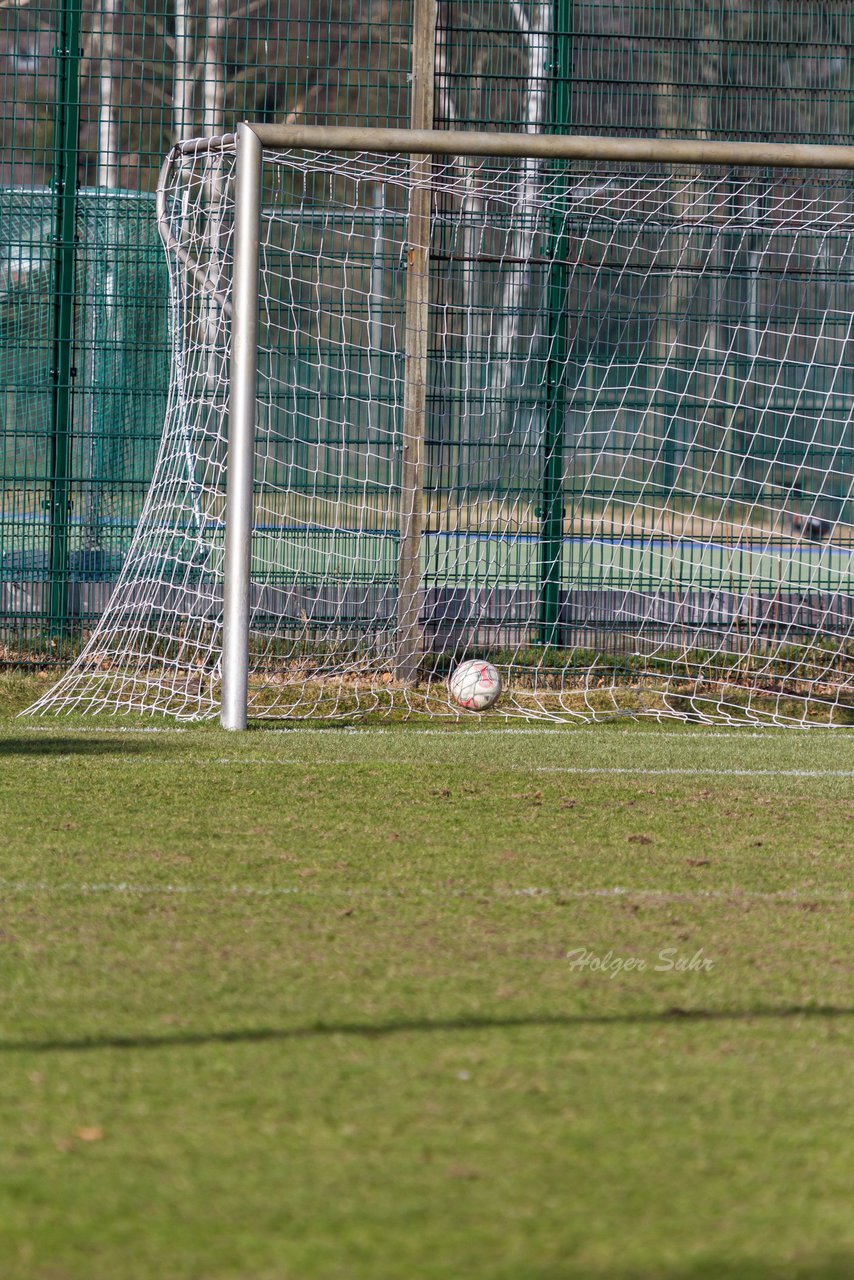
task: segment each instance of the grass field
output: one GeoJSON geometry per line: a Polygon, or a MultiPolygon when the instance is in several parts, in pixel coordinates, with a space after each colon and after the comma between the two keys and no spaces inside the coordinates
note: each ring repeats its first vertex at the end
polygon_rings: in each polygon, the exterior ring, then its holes
{"type": "Polygon", "coordinates": [[[225,734],[211,726],[173,731],[162,720],[15,721],[37,682],[6,680],[0,734],[2,793],[0,1272],[4,1280],[551,1280],[740,1280],[848,1277],[854,1274],[854,1233],[850,1189],[852,1139],[851,834],[854,821],[854,733],[612,725],[572,729],[394,725],[225,734]]]}

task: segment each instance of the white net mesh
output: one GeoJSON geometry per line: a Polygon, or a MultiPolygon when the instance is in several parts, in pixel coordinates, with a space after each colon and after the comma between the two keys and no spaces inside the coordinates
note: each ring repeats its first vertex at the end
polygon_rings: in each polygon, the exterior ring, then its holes
{"type": "MultiPolygon", "coordinates": [[[[775,723],[854,721],[853,343],[854,187],[848,174],[575,164],[506,158],[436,157],[433,162],[426,414],[418,492],[400,493],[407,369],[406,299],[412,172],[404,155],[265,153],[255,501],[252,546],[250,715],[335,717],[400,707],[431,714],[464,715],[448,696],[446,676],[464,658],[485,657],[500,670],[506,687],[494,714],[576,719],[635,714],[775,723]],[[421,508],[416,684],[397,679],[400,512],[421,508]]],[[[218,710],[235,154],[229,143],[173,156],[165,199],[172,305],[172,391],[161,448],[143,516],[110,605],[78,660],[35,710],[153,710],[191,718],[218,710]]]]}

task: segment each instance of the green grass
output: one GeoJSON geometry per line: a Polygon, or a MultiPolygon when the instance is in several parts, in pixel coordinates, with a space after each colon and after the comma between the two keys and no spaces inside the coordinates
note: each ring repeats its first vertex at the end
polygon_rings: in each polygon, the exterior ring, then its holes
{"type": "Polygon", "coordinates": [[[854,816],[854,736],[848,731],[728,731],[642,725],[504,732],[487,716],[476,731],[411,724],[225,735],[212,726],[167,733],[161,720],[13,720],[36,683],[21,679],[3,684],[0,964],[0,1272],[5,1280],[487,1280],[656,1280],[848,1277],[854,1269],[851,1204],[851,833],[854,816]],[[614,975],[573,967],[566,953],[581,946],[602,957],[643,959],[647,969],[614,975]],[[655,971],[662,952],[712,961],[711,971],[655,971]]]}

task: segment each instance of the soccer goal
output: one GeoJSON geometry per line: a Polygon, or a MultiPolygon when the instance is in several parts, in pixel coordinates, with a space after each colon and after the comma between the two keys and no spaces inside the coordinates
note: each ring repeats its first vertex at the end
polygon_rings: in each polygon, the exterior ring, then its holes
{"type": "Polygon", "coordinates": [[[159,188],[159,223],[170,266],[172,387],[160,452],[139,527],[106,611],[72,668],[32,710],[151,711],[245,726],[248,717],[344,717],[399,708],[429,716],[472,716],[451,699],[447,678],[460,661],[481,657],[500,671],[504,694],[489,714],[583,721],[619,714],[803,725],[854,721],[854,148],[242,125],[236,135],[181,143],[169,154],[159,188]]]}

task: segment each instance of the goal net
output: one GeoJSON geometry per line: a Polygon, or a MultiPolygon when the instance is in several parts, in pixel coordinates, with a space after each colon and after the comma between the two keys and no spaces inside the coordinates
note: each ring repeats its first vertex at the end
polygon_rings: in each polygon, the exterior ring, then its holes
{"type": "MultiPolygon", "coordinates": [[[[451,703],[446,677],[464,658],[483,657],[499,668],[505,691],[492,714],[586,721],[615,714],[800,724],[854,722],[854,177],[843,168],[791,167],[746,158],[720,165],[613,157],[614,146],[589,138],[587,159],[548,153],[547,139],[528,139],[531,154],[469,154],[462,134],[425,159],[364,142],[362,150],[265,146],[258,206],[258,312],[253,357],[254,468],[246,549],[250,717],[337,717],[400,708],[429,715],[472,715],[451,703]]],[[[159,215],[170,268],[172,386],[162,442],[144,511],[110,604],[73,666],[33,711],[158,711],[189,718],[214,715],[221,700],[229,394],[233,387],[236,140],[229,137],[178,146],[163,170],[159,215]]]]}

